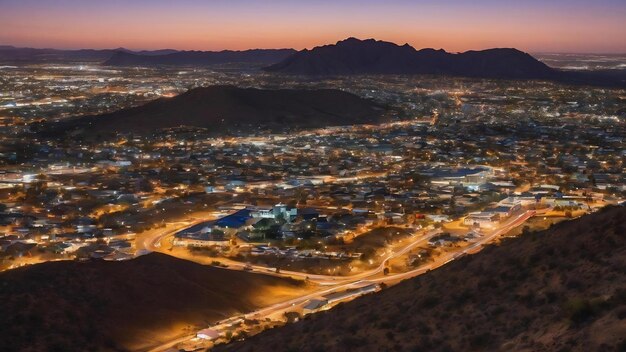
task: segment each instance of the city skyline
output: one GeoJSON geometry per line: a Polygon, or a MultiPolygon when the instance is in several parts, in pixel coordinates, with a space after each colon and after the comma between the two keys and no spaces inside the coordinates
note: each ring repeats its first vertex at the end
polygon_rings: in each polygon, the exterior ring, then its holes
{"type": "Polygon", "coordinates": [[[548,4],[532,1],[521,4],[510,1],[497,2],[488,0],[470,4],[454,1],[424,1],[417,3],[402,1],[380,3],[372,1],[358,2],[350,0],[339,3],[324,1],[297,3],[280,0],[267,2],[249,0],[204,2],[192,0],[184,0],[185,6],[170,4],[164,1],[136,1],[131,4],[114,1],[99,3],[70,0],[58,1],[9,1],[3,1],[4,10],[0,15],[0,21],[8,25],[0,35],[0,44],[24,47],[47,47],[63,49],[123,47],[136,50],[169,48],[181,50],[240,50],[254,48],[310,48],[350,37],[371,38],[409,44],[417,48],[442,48],[450,52],[458,52],[498,47],[514,47],[529,52],[626,53],[626,26],[622,23],[626,12],[626,4],[619,1],[555,1],[548,4]]]}

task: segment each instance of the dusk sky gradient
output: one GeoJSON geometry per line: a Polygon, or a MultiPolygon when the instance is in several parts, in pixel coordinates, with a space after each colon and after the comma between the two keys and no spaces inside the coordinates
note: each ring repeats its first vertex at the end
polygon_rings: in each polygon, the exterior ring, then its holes
{"type": "Polygon", "coordinates": [[[482,0],[473,1],[451,0],[389,0],[323,0],[319,1],[255,0],[118,0],[98,1],[76,0],[0,0],[0,44],[34,47],[77,48],[111,48],[150,49],[167,48],[192,50],[209,50],[263,48],[309,48],[349,37],[372,38],[410,44],[417,48],[429,47],[445,49],[452,52],[495,47],[514,47],[531,52],[579,52],[626,53],[626,0],[543,0],[508,1],[482,0]]]}

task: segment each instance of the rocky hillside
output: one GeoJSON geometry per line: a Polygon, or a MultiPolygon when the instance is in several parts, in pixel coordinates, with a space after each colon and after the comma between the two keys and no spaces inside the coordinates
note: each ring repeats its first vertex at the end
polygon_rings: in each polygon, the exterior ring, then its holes
{"type": "Polygon", "coordinates": [[[219,351],[526,351],[626,351],[626,207],[613,207],[576,220],[556,225],[546,231],[526,234],[487,248],[478,254],[464,257],[442,268],[374,294],[341,305],[330,311],[314,315],[297,323],[266,332],[246,340],[221,347],[219,351]]]}

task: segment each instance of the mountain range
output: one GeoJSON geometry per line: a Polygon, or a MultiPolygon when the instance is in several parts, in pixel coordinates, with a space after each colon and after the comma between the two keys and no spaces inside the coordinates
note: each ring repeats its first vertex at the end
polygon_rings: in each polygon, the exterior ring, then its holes
{"type": "Polygon", "coordinates": [[[18,63],[22,62],[26,63],[47,62],[77,62],[81,61],[90,62],[101,62],[110,58],[117,53],[125,53],[146,56],[171,54],[178,51],[171,49],[163,49],[150,51],[146,50],[140,51],[132,51],[124,48],[110,49],[86,49],[68,50],[45,48],[24,48],[5,45],[0,45],[0,61],[5,62],[18,63]]]}
{"type": "Polygon", "coordinates": [[[349,38],[333,44],[298,51],[291,49],[256,49],[240,51],[178,51],[170,49],[134,52],[123,48],[116,49],[94,50],[89,49],[73,50],[18,48],[7,46],[0,46],[0,61],[7,62],[78,61],[89,61],[101,63],[108,66],[157,66],[162,65],[177,66],[203,66],[234,63],[245,64],[255,69],[264,66],[264,70],[269,72],[294,75],[319,76],[373,74],[427,74],[496,79],[537,79],[569,84],[626,88],[626,70],[569,71],[552,68],[528,54],[513,48],[499,48],[459,53],[449,53],[444,50],[427,48],[418,50],[407,44],[401,45],[372,39],[362,40],[354,38],[349,38]]]}
{"type": "Polygon", "coordinates": [[[268,89],[240,88],[232,86],[210,86],[190,90],[175,97],[158,99],[144,105],[97,116],[84,116],[46,123],[42,126],[32,126],[46,136],[62,134],[69,132],[91,137],[117,133],[146,134],[169,128],[186,127],[204,128],[213,133],[232,133],[243,132],[247,133],[261,130],[280,131],[305,128],[317,128],[330,126],[378,123],[385,116],[386,108],[371,101],[343,91],[334,89],[268,89]]]}
{"type": "Polygon", "coordinates": [[[526,53],[511,48],[483,50],[452,54],[440,49],[416,49],[407,44],[401,46],[390,42],[378,41],[373,39],[363,40],[349,38],[332,45],[319,46],[311,50],[303,50],[276,64],[264,69],[271,72],[310,75],[385,74],[445,74],[478,77],[503,78],[551,78],[556,74],[554,70],[526,53]]]}
{"type": "Polygon", "coordinates": [[[310,50],[305,49],[290,56],[281,62],[269,66],[263,69],[270,72],[295,75],[316,76],[382,74],[426,74],[481,78],[530,80],[534,79],[552,81],[568,84],[626,88],[626,70],[604,70],[580,72],[553,69],[529,54],[513,48],[499,48],[453,54],[440,49],[416,49],[407,44],[401,45],[372,39],[362,40],[354,38],[349,38],[335,44],[316,47],[310,50]]]}
{"type": "Polygon", "coordinates": [[[124,48],[108,49],[86,49],[68,50],[44,48],[23,48],[6,45],[0,45],[0,62],[17,63],[62,62],[87,62],[100,63],[106,66],[138,66],[175,65],[195,66],[234,63],[256,64],[261,66],[274,64],[281,61],[297,51],[293,49],[255,49],[239,51],[226,50],[222,51],[182,51],[171,49],[147,50],[135,51],[124,48]]]}
{"type": "Polygon", "coordinates": [[[145,66],[168,65],[174,66],[178,65],[189,66],[197,66],[234,63],[244,63],[265,65],[269,65],[285,59],[296,52],[294,49],[253,49],[242,51],[232,51],[228,50],[216,52],[208,51],[182,51],[164,54],[165,55],[147,55],[139,53],[133,53],[122,51],[117,51],[107,60],[102,64],[106,66],[145,66]]]}

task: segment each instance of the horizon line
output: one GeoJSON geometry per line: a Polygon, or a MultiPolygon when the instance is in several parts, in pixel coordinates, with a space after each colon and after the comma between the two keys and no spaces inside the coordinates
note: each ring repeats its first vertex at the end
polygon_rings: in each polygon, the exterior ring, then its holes
{"type": "Polygon", "coordinates": [[[301,49],[297,49],[292,47],[254,47],[243,49],[230,49],[226,48],[218,49],[182,49],[170,47],[146,48],[129,48],[124,46],[110,47],[64,47],[44,46],[40,47],[34,46],[24,46],[17,44],[8,44],[0,43],[0,47],[12,47],[18,49],[56,50],[63,51],[94,50],[127,50],[135,53],[143,51],[154,51],[171,50],[179,52],[211,52],[232,51],[236,52],[240,51],[257,50],[294,50],[296,51],[311,50],[318,47],[329,45],[333,45],[341,41],[351,38],[355,38],[361,40],[366,40],[373,39],[379,41],[389,42],[400,46],[407,44],[417,50],[427,49],[442,50],[452,54],[459,53],[463,53],[469,51],[477,51],[502,48],[511,48],[526,52],[530,54],[553,54],[584,55],[626,55],[626,51],[590,51],[586,52],[578,51],[547,51],[543,50],[535,51],[527,51],[511,46],[500,46],[488,47],[477,49],[470,49],[463,51],[449,51],[442,48],[426,47],[418,48],[408,43],[403,44],[399,44],[395,42],[370,38],[362,39],[351,36],[335,42],[317,45],[301,49]]]}

